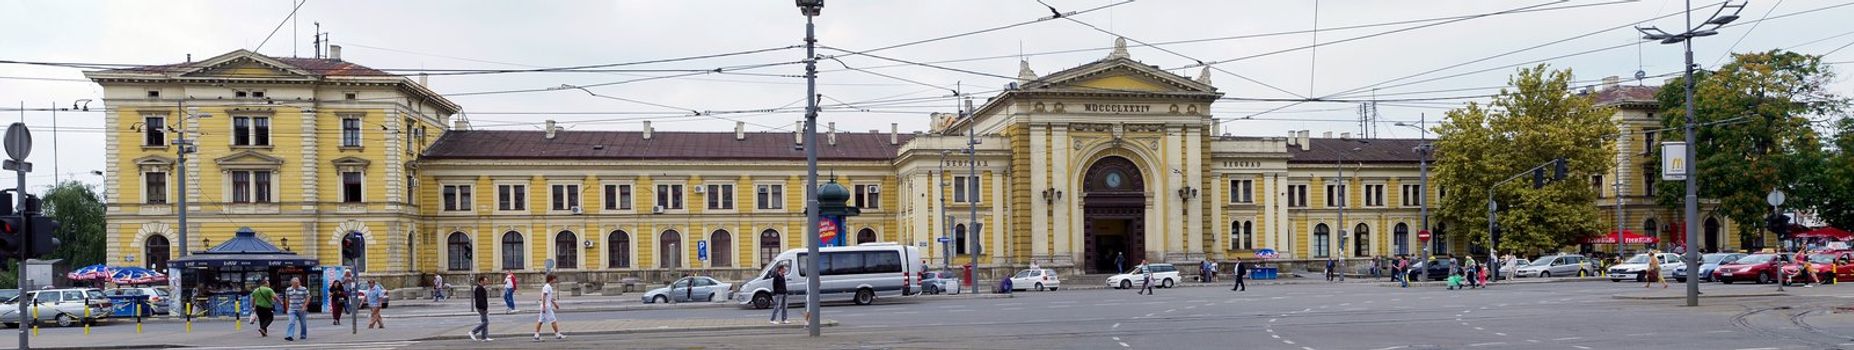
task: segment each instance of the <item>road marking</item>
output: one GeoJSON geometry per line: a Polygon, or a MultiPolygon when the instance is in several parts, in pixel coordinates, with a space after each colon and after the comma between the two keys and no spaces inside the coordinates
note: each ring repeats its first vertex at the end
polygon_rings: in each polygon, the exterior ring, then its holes
{"type": "Polygon", "coordinates": [[[1315,350],[1314,348],[1308,347],[1304,347],[1303,345],[1302,349],[1305,350],[1315,350]]]}
{"type": "Polygon", "coordinates": [[[1264,330],[1268,333],[1273,333],[1276,331],[1272,329],[1266,329],[1264,330]]]}
{"type": "Polygon", "coordinates": [[[1291,345],[1297,344],[1290,340],[1283,340],[1283,343],[1291,345]]]}
{"type": "Polygon", "coordinates": [[[1121,324],[1119,323],[1115,323],[1111,328],[1118,328],[1121,324]]]}
{"type": "Polygon", "coordinates": [[[1496,333],[1492,333],[1498,336],[1507,336],[1509,335],[1505,333],[1501,333],[1497,332],[1496,333]]]}
{"type": "Polygon", "coordinates": [[[1372,350],[1394,350],[1406,348],[1409,346],[1394,346],[1392,347],[1388,347],[1384,348],[1374,349],[1372,350]]]}
{"type": "Polygon", "coordinates": [[[1737,349],[1740,350],[1777,350],[1780,348],[1768,347],[1766,348],[1749,348],[1737,349]]]}
{"type": "Polygon", "coordinates": [[[1575,340],[1582,339],[1582,337],[1566,337],[1562,338],[1550,339],[1553,341],[1562,341],[1575,340]]]}
{"type": "Polygon", "coordinates": [[[1572,345],[1573,348],[1575,348],[1583,350],[1588,350],[1592,349],[1592,348],[1584,346],[1572,345]]]}
{"type": "MultiPolygon", "coordinates": [[[[1712,331],[1708,331],[1707,333],[1715,334],[1726,333],[1731,333],[1734,331],[1728,330],[1716,330],[1712,331]]],[[[1847,344],[1842,344],[1845,345],[1849,345],[1847,344]]],[[[1850,343],[1850,344],[1854,344],[1854,343],[1850,343]]]]}
{"type": "Polygon", "coordinates": [[[1196,308],[1199,306],[1189,306],[1183,309],[1187,310],[1191,310],[1196,308]]]}
{"type": "Polygon", "coordinates": [[[1280,336],[1278,335],[1271,335],[1271,338],[1278,339],[1280,339],[1280,336]]]}
{"type": "Polygon", "coordinates": [[[964,309],[953,309],[951,310],[946,310],[949,312],[970,312],[974,310],[964,309]]]}
{"type": "Polygon", "coordinates": [[[1490,342],[1488,343],[1480,343],[1470,344],[1467,346],[1472,347],[1492,346],[1501,345],[1505,345],[1505,342],[1490,342]]]}
{"type": "Polygon", "coordinates": [[[1272,318],[1267,322],[1272,323],[1273,323],[1277,321],[1279,319],[1275,318],[1272,318]]]}
{"type": "Polygon", "coordinates": [[[1474,327],[1475,330],[1486,330],[1482,327],[1474,327]]]}
{"type": "Polygon", "coordinates": [[[1123,347],[1130,347],[1130,345],[1124,342],[1119,342],[1118,344],[1123,347]]]}
{"type": "Polygon", "coordinates": [[[1119,341],[1122,339],[1119,337],[1113,337],[1111,338],[1115,341],[1119,341]]]}
{"type": "Polygon", "coordinates": [[[1506,307],[1510,305],[1511,304],[1506,304],[1502,303],[1504,304],[1499,304],[1496,306],[1501,307],[1506,307]]]}
{"type": "Polygon", "coordinates": [[[1539,343],[1542,341],[1531,339],[1529,339],[1525,341],[1531,343],[1539,343]]]}
{"type": "Polygon", "coordinates": [[[1150,314],[1147,314],[1143,317],[1152,317],[1157,313],[1148,313],[1150,314]]]}
{"type": "Polygon", "coordinates": [[[1169,309],[1165,311],[1167,313],[1174,312],[1178,309],[1169,309]]]}
{"type": "Polygon", "coordinates": [[[1460,324],[1464,326],[1469,326],[1469,323],[1463,322],[1460,324]]]}

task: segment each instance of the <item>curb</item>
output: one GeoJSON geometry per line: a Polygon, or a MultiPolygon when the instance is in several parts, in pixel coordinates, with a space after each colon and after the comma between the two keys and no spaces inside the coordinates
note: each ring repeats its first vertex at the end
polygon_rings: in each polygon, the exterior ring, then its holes
{"type": "MultiPolygon", "coordinates": [[[[1707,295],[1703,294],[1698,297],[1703,298],[1708,298],[1713,299],[1728,298],[1764,297],[1783,296],[1787,296],[1792,294],[1781,292],[1762,292],[1758,293],[1720,294],[1707,295]]],[[[1625,300],[1684,300],[1686,295],[1640,295],[1614,294],[1611,298],[1625,300]]]]}
{"type": "MultiPolygon", "coordinates": [[[[681,327],[671,328],[667,326],[659,326],[659,328],[630,329],[578,332],[573,334],[580,335],[604,335],[625,334],[658,333],[698,332],[711,331],[726,331],[764,329],[805,329],[805,324],[792,324],[790,325],[745,325],[681,327]]],[[[417,341],[457,340],[466,340],[469,336],[443,335],[410,339],[417,341]]],[[[831,327],[838,326],[839,322],[832,320],[824,320],[819,326],[824,327],[831,327]]],[[[500,336],[512,339],[521,339],[523,334],[515,333],[500,336]]],[[[492,339],[499,335],[491,334],[492,339]]]]}
{"type": "MultiPolygon", "coordinates": [[[[1607,281],[1607,278],[1597,277],[1564,277],[1562,278],[1540,279],[1541,278],[1519,279],[1510,279],[1492,283],[1496,286],[1508,284],[1532,284],[1555,283],[1607,281]]],[[[1422,281],[1420,282],[1410,282],[1411,287],[1428,287],[1445,286],[1448,284],[1444,281],[1422,281]]],[[[1377,284],[1378,287],[1400,287],[1400,283],[1391,282],[1377,284]]]]}

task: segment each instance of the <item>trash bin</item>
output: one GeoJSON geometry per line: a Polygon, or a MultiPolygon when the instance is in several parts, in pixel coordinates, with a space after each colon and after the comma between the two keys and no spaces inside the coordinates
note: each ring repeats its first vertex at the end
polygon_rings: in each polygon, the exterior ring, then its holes
{"type": "Polygon", "coordinates": [[[1261,280],[1272,280],[1277,278],[1278,268],[1272,267],[1257,267],[1251,271],[1250,279],[1261,280]]]}
{"type": "Polygon", "coordinates": [[[962,265],[963,269],[963,277],[964,285],[975,285],[974,272],[974,266],[970,265],[962,265]]]}
{"type": "Polygon", "coordinates": [[[153,316],[153,311],[152,306],[148,302],[149,296],[143,295],[115,295],[107,297],[112,305],[110,317],[124,318],[127,317],[136,317],[136,305],[141,305],[140,311],[142,316],[153,316]]]}

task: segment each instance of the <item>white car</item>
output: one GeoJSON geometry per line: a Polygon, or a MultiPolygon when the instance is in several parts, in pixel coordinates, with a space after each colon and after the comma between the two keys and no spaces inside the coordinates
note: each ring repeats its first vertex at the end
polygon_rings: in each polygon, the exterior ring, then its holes
{"type": "MultiPolygon", "coordinates": [[[[1522,275],[1518,272],[1521,268],[1530,265],[1530,260],[1521,258],[1513,260],[1511,263],[1503,263],[1500,269],[1499,274],[1500,278],[1505,279],[1510,279],[1522,275]]],[[[1537,274],[1536,270],[1533,274],[1537,274]]]]}
{"type": "Polygon", "coordinates": [[[1169,288],[1175,285],[1180,279],[1179,272],[1172,264],[1149,264],[1144,266],[1139,266],[1126,273],[1111,276],[1107,278],[1106,283],[1110,288],[1124,289],[1133,288],[1140,285],[1148,268],[1152,271],[1155,286],[1161,288],[1169,288]]]}
{"type": "MultiPolygon", "coordinates": [[[[1648,255],[1644,253],[1635,255],[1621,264],[1608,268],[1606,276],[1613,282],[1620,282],[1626,279],[1641,281],[1645,279],[1644,273],[1648,268],[1648,255]]],[[[1684,264],[1680,256],[1672,253],[1659,253],[1660,277],[1664,279],[1670,276],[1674,269],[1684,264]]]]}
{"type": "Polygon", "coordinates": [[[1060,280],[1055,271],[1051,269],[1039,269],[1022,270],[1010,278],[1011,284],[1013,290],[1034,290],[1041,291],[1045,290],[1054,291],[1060,287],[1060,280]]]}

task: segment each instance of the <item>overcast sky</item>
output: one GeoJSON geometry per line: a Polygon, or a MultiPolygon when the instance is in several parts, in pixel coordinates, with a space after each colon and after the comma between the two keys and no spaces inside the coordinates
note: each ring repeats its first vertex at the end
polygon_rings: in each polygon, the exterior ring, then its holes
{"type": "MultiPolygon", "coordinates": [[[[1682,10],[1685,2],[1672,0],[1174,1],[1044,0],[1063,13],[1114,5],[1075,16],[873,52],[877,56],[938,66],[903,65],[866,55],[821,62],[820,89],[827,105],[846,104],[868,110],[832,109],[821,116],[841,129],[865,132],[899,122],[903,132],[926,129],[929,112],[953,112],[955,88],[973,95],[980,103],[1016,75],[1020,53],[1040,75],[1104,58],[1116,34],[1135,41],[1132,58],[1195,78],[1199,61],[1218,62],[1212,82],[1229,98],[1370,100],[1375,89],[1379,103],[1381,137],[1418,137],[1416,130],[1392,126],[1393,122],[1435,118],[1464,99],[1408,100],[1493,94],[1518,66],[1540,62],[1574,70],[1579,80],[1595,82],[1606,76],[1632,77],[1639,69],[1651,77],[1639,83],[1657,85],[1681,66],[1678,45],[1636,44],[1640,35],[1627,26],[1682,10]],[[1247,37],[1141,47],[1136,44],[1241,37],[1247,37]]],[[[293,1],[0,1],[0,60],[124,64],[163,64],[208,58],[236,49],[255,49],[270,56],[312,56],[311,34],[317,21],[349,61],[381,69],[514,69],[631,62],[774,49],[754,54],[620,67],[630,69],[702,70],[801,60],[803,49],[776,49],[802,45],[804,18],[789,0],[731,1],[381,1],[308,0],[289,22],[293,1]]],[[[600,98],[575,90],[452,96],[478,127],[533,129],[549,118],[575,130],[638,129],[640,119],[654,119],[657,130],[732,130],[734,121],[687,115],[688,111],[750,110],[803,105],[802,65],[785,65],[596,87],[597,94],[647,103],[600,98]]],[[[1051,15],[1035,0],[891,1],[833,1],[816,20],[820,46],[858,51],[1022,23],[1051,15]]],[[[1827,56],[1829,62],[1854,61],[1854,50],[1834,51],[1854,43],[1854,8],[1845,1],[1756,1],[1751,1],[1736,24],[1696,43],[1696,61],[1715,68],[1727,53],[1781,48],[1827,56]]],[[[92,103],[92,113],[60,113],[57,158],[53,157],[50,112],[24,112],[36,135],[34,184],[50,183],[55,165],[65,177],[100,183],[90,171],[103,169],[101,103],[92,103]]],[[[1257,136],[1283,135],[1289,130],[1360,132],[1357,102],[1302,103],[1220,101],[1212,110],[1231,134],[1257,136]]],[[[68,106],[77,99],[101,99],[101,90],[72,68],[0,64],[0,108],[68,106]]],[[[499,74],[431,77],[432,88],[446,94],[598,84],[678,73],[601,72],[591,73],[499,74]]],[[[758,125],[748,129],[789,132],[800,113],[720,115],[758,125]]],[[[1678,29],[1681,17],[1672,16],[1644,24],[1678,29]]],[[[1700,21],[1717,7],[1702,7],[1700,21]]],[[[1838,92],[1851,85],[1838,80],[1838,92]]]]}

